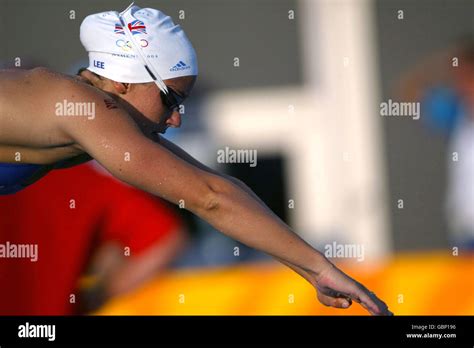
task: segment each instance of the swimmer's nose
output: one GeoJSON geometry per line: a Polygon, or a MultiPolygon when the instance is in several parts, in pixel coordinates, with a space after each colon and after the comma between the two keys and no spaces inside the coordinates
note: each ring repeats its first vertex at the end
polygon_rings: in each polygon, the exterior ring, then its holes
{"type": "Polygon", "coordinates": [[[181,117],[179,111],[173,111],[171,115],[167,120],[166,122],[167,126],[174,128],[179,128],[181,125],[181,117]]]}

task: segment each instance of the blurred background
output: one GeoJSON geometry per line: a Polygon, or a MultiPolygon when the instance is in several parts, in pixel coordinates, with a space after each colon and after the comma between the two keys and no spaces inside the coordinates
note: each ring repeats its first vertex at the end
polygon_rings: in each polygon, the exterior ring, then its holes
{"type": "MultiPolygon", "coordinates": [[[[200,74],[190,99],[184,103],[182,128],[169,130],[165,136],[208,166],[241,179],[296,232],[383,299],[395,314],[474,314],[474,38],[474,1],[470,0],[352,0],[177,0],[169,1],[136,1],[137,6],[159,8],[183,27],[198,53],[200,74]],[[257,164],[220,162],[219,151],[257,151],[257,164]],[[399,115],[392,106],[413,105],[407,115],[399,115]],[[449,295],[462,289],[463,301],[453,302],[449,295]],[[388,104],[393,116],[384,116],[382,106],[388,104]]],[[[356,306],[346,311],[322,307],[316,299],[314,289],[301,278],[267,256],[224,236],[186,211],[167,204],[115,181],[94,163],[50,174],[33,186],[13,196],[0,197],[0,242],[37,243],[41,256],[37,262],[0,259],[0,314],[308,314],[366,314],[356,306]]],[[[17,69],[44,66],[71,76],[89,63],[79,39],[79,25],[85,16],[102,11],[126,9],[128,1],[0,0],[0,67],[17,69]]]]}

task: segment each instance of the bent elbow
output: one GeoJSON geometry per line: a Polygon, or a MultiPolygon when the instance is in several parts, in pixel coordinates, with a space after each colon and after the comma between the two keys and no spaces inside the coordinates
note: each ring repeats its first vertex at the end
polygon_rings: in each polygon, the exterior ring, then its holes
{"type": "Polygon", "coordinates": [[[223,196],[227,193],[233,188],[234,184],[233,184],[227,180],[220,177],[212,177],[212,179],[207,182],[207,192],[199,195],[200,197],[196,212],[206,213],[213,212],[219,209],[221,205],[223,196]]]}
{"type": "Polygon", "coordinates": [[[211,189],[211,190],[207,197],[204,201],[203,207],[205,211],[209,211],[216,210],[219,206],[219,200],[218,198],[219,194],[211,189]]]}
{"type": "Polygon", "coordinates": [[[209,187],[208,191],[204,193],[201,192],[194,200],[193,198],[193,203],[184,206],[184,208],[188,210],[198,216],[205,219],[204,217],[218,209],[219,205],[219,194],[213,190],[209,187]]]}

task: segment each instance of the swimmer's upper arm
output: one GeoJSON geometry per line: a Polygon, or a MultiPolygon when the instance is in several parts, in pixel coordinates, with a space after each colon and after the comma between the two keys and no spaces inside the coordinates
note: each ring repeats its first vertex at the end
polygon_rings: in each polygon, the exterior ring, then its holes
{"type": "Polygon", "coordinates": [[[145,137],[131,117],[121,108],[108,109],[102,99],[101,100],[96,102],[96,114],[94,119],[89,119],[85,117],[77,117],[61,120],[61,126],[63,130],[77,145],[82,150],[86,152],[100,163],[115,177],[131,185],[163,198],[176,204],[183,200],[186,208],[194,212],[203,208],[212,200],[212,181],[214,176],[184,161],[162,146],[145,137]]]}

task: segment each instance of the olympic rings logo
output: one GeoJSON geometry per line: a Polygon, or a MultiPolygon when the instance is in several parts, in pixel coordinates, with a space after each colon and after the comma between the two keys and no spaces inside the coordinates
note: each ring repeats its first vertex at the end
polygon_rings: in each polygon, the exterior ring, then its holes
{"type": "MultiPolygon", "coordinates": [[[[116,41],[116,46],[121,48],[122,50],[127,52],[131,50],[132,50],[133,47],[131,42],[120,39],[116,41]]],[[[144,48],[148,46],[149,45],[148,41],[144,39],[140,39],[139,42],[141,47],[144,48]]]]}

